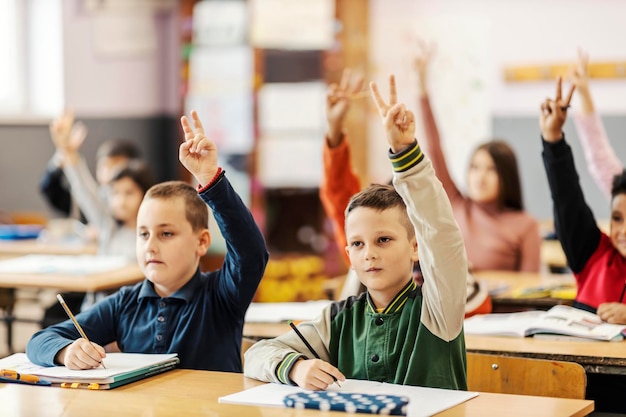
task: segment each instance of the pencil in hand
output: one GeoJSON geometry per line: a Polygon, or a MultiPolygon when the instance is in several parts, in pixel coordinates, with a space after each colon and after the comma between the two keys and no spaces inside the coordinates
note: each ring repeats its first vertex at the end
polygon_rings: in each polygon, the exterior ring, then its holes
{"type": "MultiPolygon", "coordinates": [[[[314,357],[318,359],[322,359],[320,357],[314,349],[306,339],[297,328],[291,319],[288,323],[293,330],[294,330],[296,334],[302,341],[306,346],[314,357]]],[[[341,386],[338,381],[334,376],[332,376],[334,381],[337,385],[337,386],[341,387],[341,386]]]]}
{"type": "MultiPolygon", "coordinates": [[[[89,339],[82,328],[77,321],[75,317],[65,302],[61,294],[57,294],[57,299],[74,325],[76,329],[79,333],[81,337],[89,343],[91,343],[89,339]]],[[[106,369],[106,367],[103,360],[101,360],[102,367],[106,369]]]]}

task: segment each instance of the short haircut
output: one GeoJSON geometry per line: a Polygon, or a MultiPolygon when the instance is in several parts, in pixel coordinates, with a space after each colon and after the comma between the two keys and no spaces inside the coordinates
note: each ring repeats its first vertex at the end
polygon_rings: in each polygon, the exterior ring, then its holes
{"type": "Polygon", "coordinates": [[[493,160],[499,180],[499,188],[497,200],[499,208],[507,208],[519,211],[523,210],[523,204],[521,184],[516,156],[514,151],[504,140],[493,140],[482,144],[477,147],[473,154],[474,156],[479,150],[484,150],[490,155],[493,160]]]}
{"type": "Polygon", "coordinates": [[[407,231],[407,235],[408,239],[414,238],[415,234],[414,226],[409,219],[404,201],[392,185],[372,184],[358,193],[352,196],[345,211],[345,218],[347,219],[349,214],[355,209],[359,207],[371,208],[379,212],[394,208],[399,208],[400,213],[399,222],[404,226],[407,231]]]}
{"type": "Polygon", "coordinates": [[[134,143],[127,139],[115,138],[117,139],[110,139],[102,143],[98,148],[95,159],[100,160],[104,158],[123,157],[130,159],[137,159],[142,157],[141,152],[137,146],[134,143]]]}
{"type": "Polygon", "coordinates": [[[198,195],[197,191],[190,185],[181,181],[167,181],[155,185],[148,190],[144,196],[144,200],[149,199],[159,199],[166,200],[180,198],[183,200],[185,207],[185,215],[187,220],[191,225],[194,232],[204,229],[208,229],[208,209],[206,204],[198,195]]]}
{"type": "Polygon", "coordinates": [[[622,194],[626,194],[626,168],[621,173],[614,176],[611,191],[611,196],[613,200],[617,195],[622,194]]]}
{"type": "Polygon", "coordinates": [[[124,178],[129,178],[135,182],[142,190],[144,194],[156,183],[154,175],[149,165],[144,161],[135,159],[130,161],[122,166],[120,169],[115,172],[110,182],[111,184],[124,178]]]}

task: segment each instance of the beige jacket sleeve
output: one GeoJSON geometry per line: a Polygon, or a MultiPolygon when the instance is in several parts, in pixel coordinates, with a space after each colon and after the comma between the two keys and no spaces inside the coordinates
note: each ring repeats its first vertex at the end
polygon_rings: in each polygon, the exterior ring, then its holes
{"type": "Polygon", "coordinates": [[[433,334],[446,341],[454,340],[462,331],[466,298],[466,279],[468,268],[463,238],[452,212],[451,204],[441,183],[436,177],[430,160],[425,155],[423,160],[413,167],[403,172],[395,172],[393,183],[398,193],[402,196],[407,208],[410,219],[415,227],[418,245],[418,253],[424,281],[422,288],[423,300],[421,321],[433,334]]]}
{"type": "MultiPolygon", "coordinates": [[[[259,341],[246,351],[244,358],[244,376],[263,381],[290,384],[294,383],[288,379],[288,374],[294,363],[303,356],[310,359],[315,357],[293,330],[276,338],[259,341]]],[[[316,320],[299,323],[298,329],[322,360],[330,362],[329,344],[330,340],[330,314],[332,305],[328,305],[316,320]]]]}

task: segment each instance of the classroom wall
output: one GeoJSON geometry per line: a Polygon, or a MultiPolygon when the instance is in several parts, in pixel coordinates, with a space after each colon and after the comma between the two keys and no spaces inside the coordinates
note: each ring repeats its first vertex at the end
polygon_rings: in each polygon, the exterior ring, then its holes
{"type": "MultiPolygon", "coordinates": [[[[453,177],[461,188],[465,188],[465,175],[470,154],[477,144],[489,138],[496,137],[510,140],[520,159],[526,207],[538,218],[551,217],[551,204],[540,154],[538,115],[539,104],[545,97],[554,95],[555,82],[506,83],[503,79],[502,70],[505,65],[557,64],[576,61],[578,46],[582,47],[590,53],[592,61],[626,60],[626,51],[622,41],[626,36],[623,18],[626,14],[626,2],[615,0],[556,0],[546,1],[448,0],[370,0],[370,59],[373,78],[387,90],[386,78],[389,73],[396,73],[401,99],[417,111],[416,81],[412,67],[412,56],[418,36],[437,45],[430,72],[431,100],[453,177]]],[[[599,111],[605,121],[610,140],[621,160],[626,160],[626,146],[621,140],[626,123],[626,79],[612,80],[592,80],[592,92],[599,111]]],[[[581,180],[587,200],[598,217],[608,217],[608,204],[588,175],[572,123],[567,121],[566,135],[574,150],[581,180]]],[[[370,122],[369,160],[372,180],[381,181],[390,176],[390,169],[384,157],[385,146],[378,117],[373,110],[370,122]]],[[[578,103],[575,96],[572,111],[576,111],[578,103]]],[[[422,135],[420,124],[417,135],[422,135]]]]}
{"type": "MultiPolygon", "coordinates": [[[[87,125],[89,134],[81,150],[91,168],[95,168],[95,150],[104,140],[115,137],[127,138],[135,142],[152,165],[159,180],[179,178],[178,143],[180,136],[178,122],[182,100],[178,93],[179,81],[178,15],[176,9],[149,14],[154,27],[155,48],[150,51],[130,52],[103,50],[96,47],[96,35],[94,31],[98,17],[85,8],[84,2],[77,0],[63,0],[62,4],[64,65],[63,69],[64,87],[63,91],[67,108],[74,109],[77,118],[87,125]]],[[[43,171],[54,150],[48,131],[48,119],[25,122],[0,122],[0,140],[2,144],[0,155],[0,209],[11,211],[37,211],[52,217],[56,216],[39,194],[38,185],[43,171]]]]}

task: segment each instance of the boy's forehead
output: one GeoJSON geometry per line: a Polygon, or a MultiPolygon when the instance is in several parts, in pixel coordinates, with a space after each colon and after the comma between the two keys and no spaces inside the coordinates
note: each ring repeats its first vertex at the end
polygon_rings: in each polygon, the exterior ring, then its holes
{"type": "Polygon", "coordinates": [[[147,197],[142,201],[138,215],[138,222],[142,219],[169,219],[168,223],[178,223],[182,221],[186,221],[185,203],[183,199],[179,197],[167,198],[155,198],[147,197]]]}
{"type": "Polygon", "coordinates": [[[348,235],[352,232],[359,233],[365,231],[371,231],[380,228],[381,226],[388,227],[403,227],[401,220],[402,213],[400,211],[400,207],[393,207],[382,210],[366,207],[358,207],[351,211],[346,218],[345,228],[348,235]]]}

